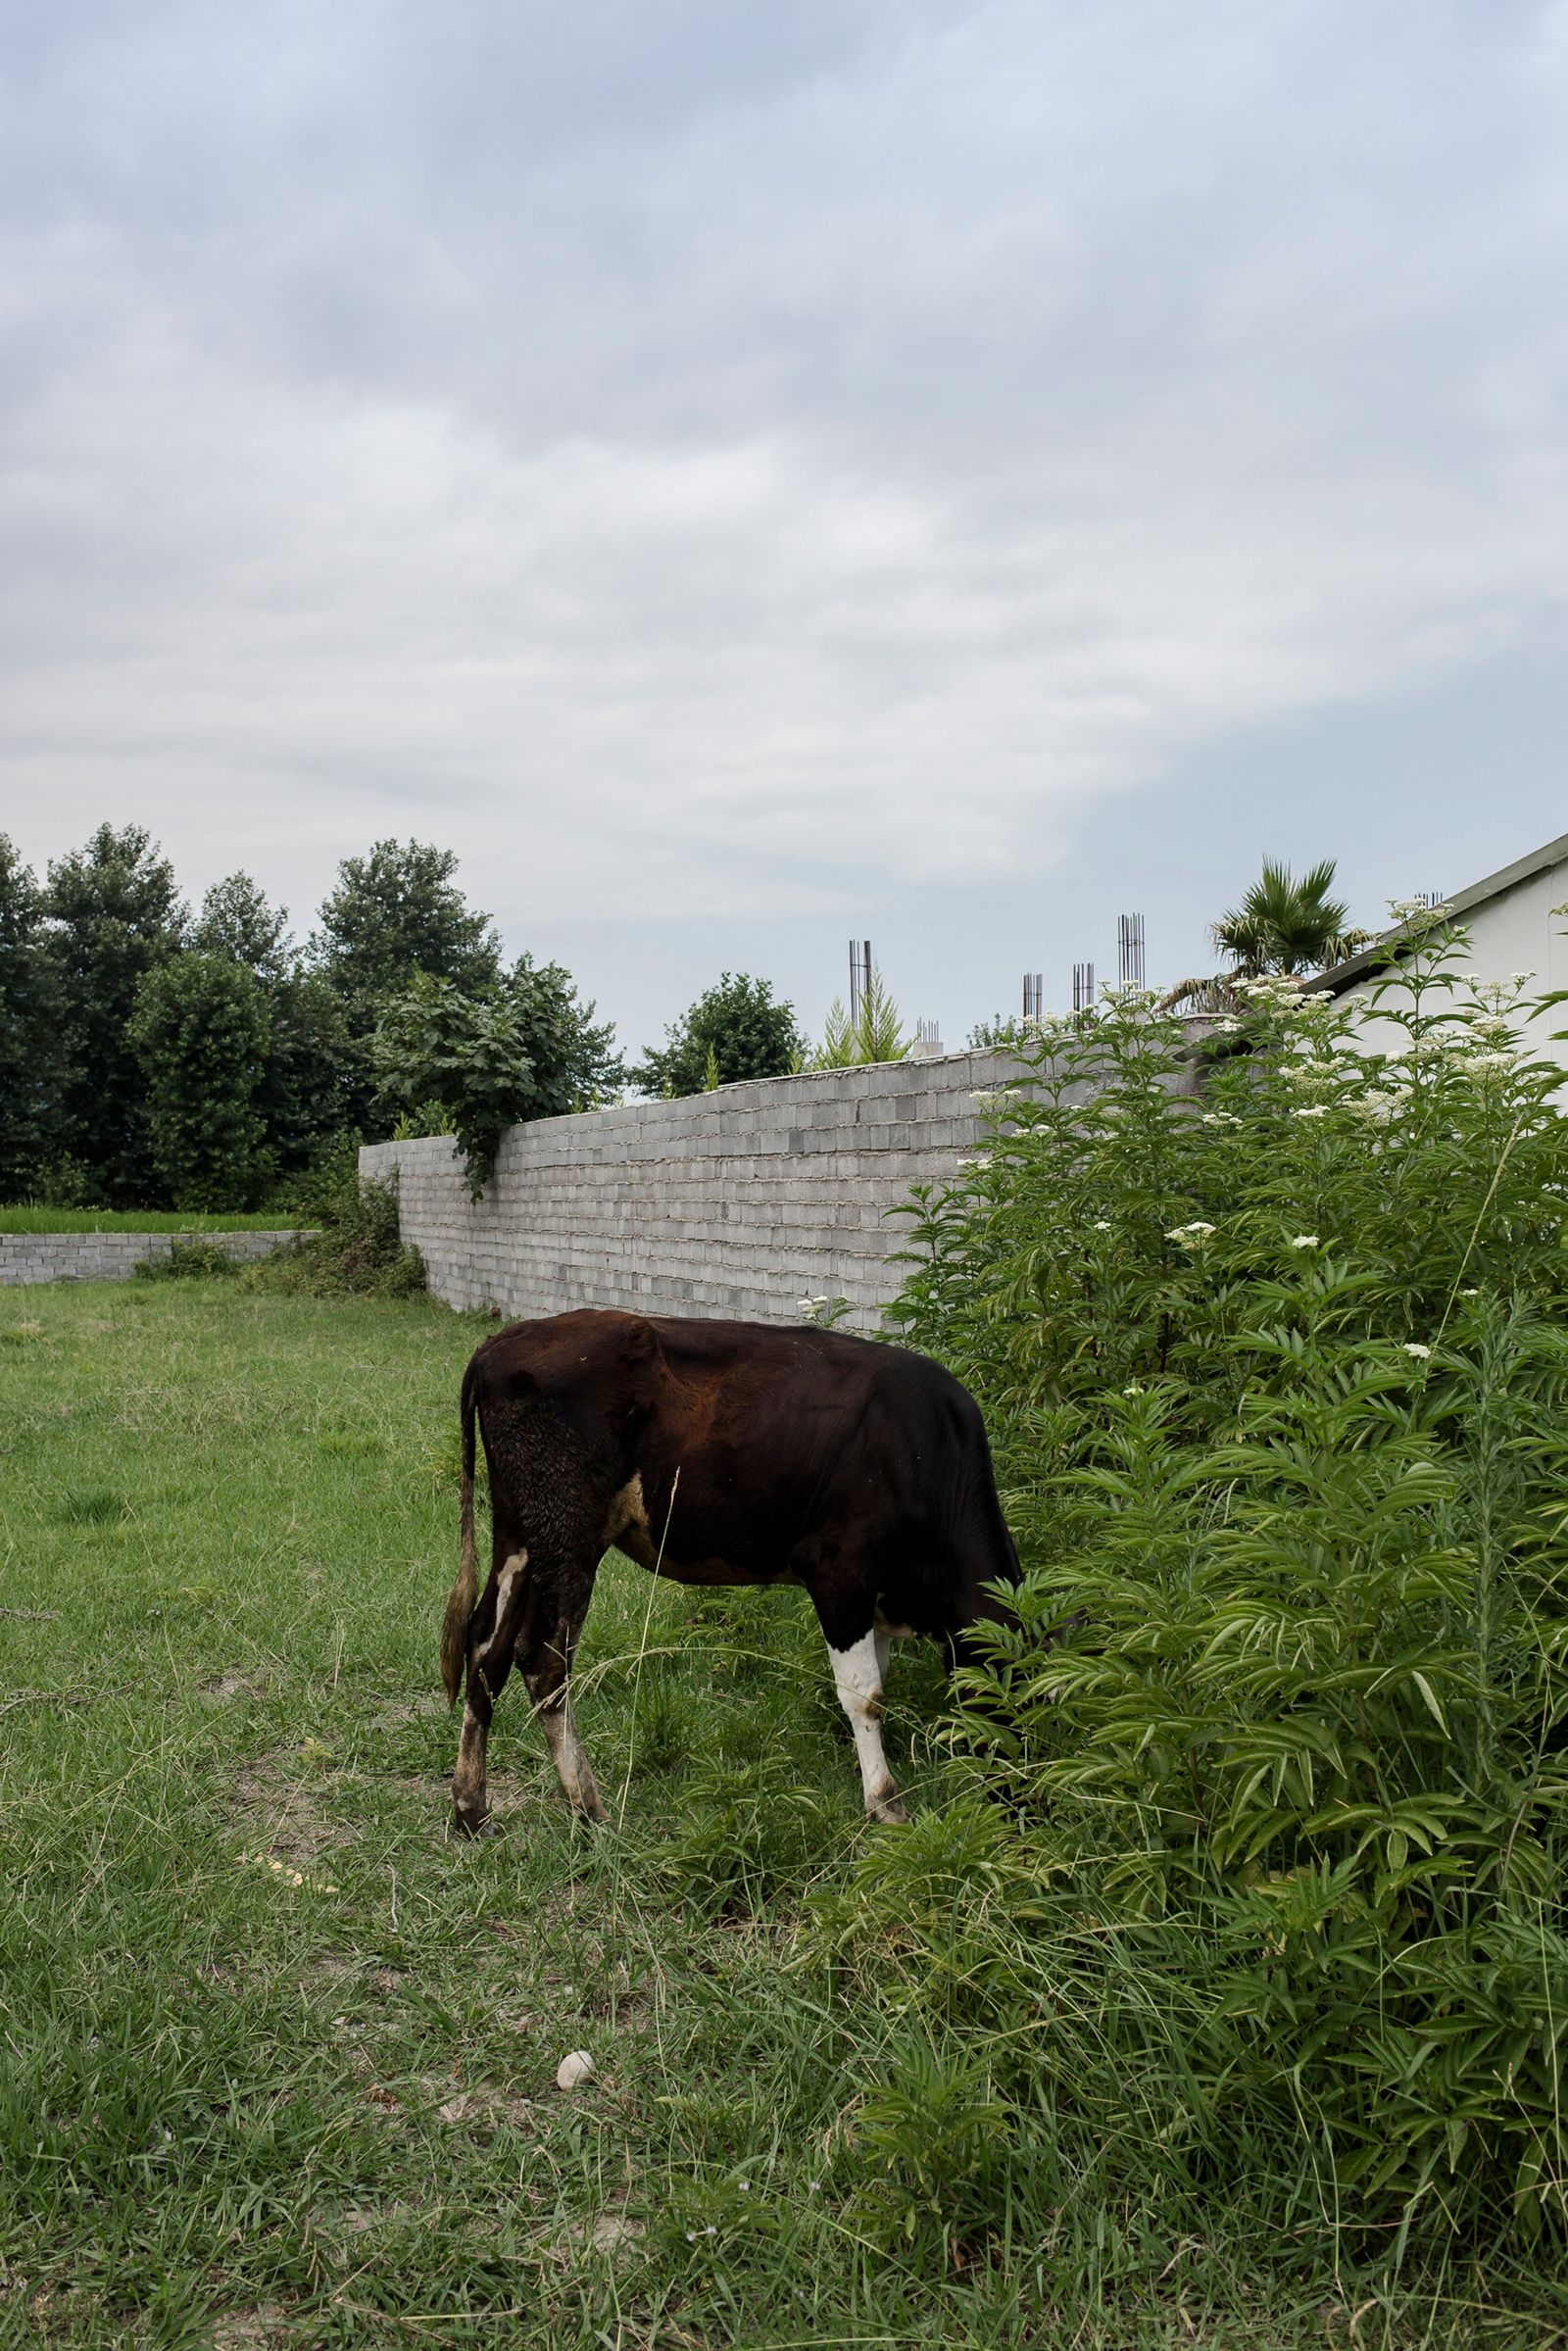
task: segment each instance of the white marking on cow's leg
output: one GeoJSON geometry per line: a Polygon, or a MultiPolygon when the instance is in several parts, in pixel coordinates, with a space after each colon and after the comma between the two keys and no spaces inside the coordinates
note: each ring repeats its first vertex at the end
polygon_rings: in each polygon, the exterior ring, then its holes
{"type": "Polygon", "coordinates": [[[468,1665],[470,1694],[466,1702],[453,1784],[454,1811],[459,1828],[475,1835],[487,1822],[486,1758],[490,1714],[488,1706],[481,1715],[472,1702],[473,1678],[477,1676],[487,1698],[494,1699],[485,1669],[505,1651],[505,1644],[510,1639],[509,1612],[514,1586],[527,1565],[527,1550],[521,1550],[505,1560],[500,1574],[495,1611],[489,1638],[472,1651],[468,1665]]]}
{"type": "Polygon", "coordinates": [[[494,1619],[489,1639],[476,1652],[476,1662],[482,1667],[487,1666],[498,1648],[510,1638],[509,1605],[514,1586],[527,1564],[528,1552],[524,1548],[507,1558],[501,1571],[494,1619]]]}
{"type": "Polygon", "coordinates": [[[564,1790],[571,1807],[591,1819],[600,1820],[607,1818],[588,1758],[576,1732],[568,1697],[564,1697],[559,1707],[547,1707],[543,1719],[553,1760],[564,1790]]]}
{"type": "Polygon", "coordinates": [[[838,1695],[852,1726],[861,1774],[866,1815],[889,1824],[904,1824],[907,1819],[887,1766],[881,1736],[882,1682],[876,1634],[869,1632],[846,1649],[829,1648],[838,1695]]]}
{"type": "Polygon", "coordinates": [[[892,1635],[878,1626],[874,1632],[876,1665],[879,1687],[885,1691],[891,1653],[892,1635]]]}
{"type": "Polygon", "coordinates": [[[469,1834],[476,1834],[487,1820],[486,1783],[486,1752],[488,1725],[481,1721],[470,1702],[465,1705],[458,1757],[454,1775],[452,1792],[457,1825],[469,1834]]]}

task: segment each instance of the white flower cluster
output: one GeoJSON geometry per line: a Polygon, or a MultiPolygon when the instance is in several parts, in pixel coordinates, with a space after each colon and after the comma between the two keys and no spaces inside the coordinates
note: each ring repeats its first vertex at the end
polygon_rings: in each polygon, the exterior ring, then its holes
{"type": "Polygon", "coordinates": [[[1196,1220],[1184,1226],[1167,1231],[1166,1238],[1192,1249],[1200,1249],[1206,1245],[1216,1228],[1210,1223],[1200,1220],[1196,1220]]]}
{"type": "Polygon", "coordinates": [[[1391,919],[1396,923],[1408,922],[1418,918],[1436,923],[1445,919],[1453,911],[1447,902],[1429,907],[1423,899],[1387,901],[1391,919]]]}
{"type": "Polygon", "coordinates": [[[1236,993],[1246,997],[1262,1006],[1299,1003],[1301,999],[1301,982],[1294,976],[1286,974],[1267,974],[1252,977],[1239,978],[1233,983],[1236,993]]]}
{"type": "Polygon", "coordinates": [[[1238,1115],[1226,1112],[1206,1112],[1201,1115],[1201,1124],[1218,1127],[1241,1127],[1244,1122],[1238,1115]]]}
{"type": "Polygon", "coordinates": [[[1350,1074],[1340,1060],[1330,1057],[1310,1057],[1298,1055],[1284,1059],[1279,1066],[1279,1073],[1283,1081],[1295,1089],[1305,1093],[1331,1097],[1339,1092],[1344,1076],[1350,1074]]]}
{"type": "Polygon", "coordinates": [[[1299,1249],[1316,1248],[1320,1246],[1319,1237],[1314,1234],[1301,1234],[1292,1238],[1290,1245],[1293,1249],[1299,1249]]]}
{"type": "Polygon", "coordinates": [[[1404,1107],[1410,1097],[1410,1087],[1401,1085],[1389,1088],[1370,1088],[1349,1105],[1356,1113],[1377,1125],[1389,1125],[1404,1107]]]}

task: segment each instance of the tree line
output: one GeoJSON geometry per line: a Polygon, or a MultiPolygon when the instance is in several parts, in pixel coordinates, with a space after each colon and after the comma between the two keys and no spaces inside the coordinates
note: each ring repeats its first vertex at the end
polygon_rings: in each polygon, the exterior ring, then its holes
{"type": "Polygon", "coordinates": [[[252,1208],[279,1200],[344,1137],[386,1127],[425,1098],[431,1034],[462,1005],[469,1025],[504,1030],[509,1045],[510,1115],[545,1115],[608,1098],[626,1081],[612,1035],[561,966],[522,955],[509,966],[490,917],[470,906],[454,880],[456,857],[426,844],[381,840],[365,857],[345,858],[309,938],[294,940],[287,915],[242,871],[213,886],[196,911],[182,898],[173,868],[143,827],[101,825],[84,846],[51,863],[42,882],[0,835],[0,1198],[106,1207],[252,1208]]]}

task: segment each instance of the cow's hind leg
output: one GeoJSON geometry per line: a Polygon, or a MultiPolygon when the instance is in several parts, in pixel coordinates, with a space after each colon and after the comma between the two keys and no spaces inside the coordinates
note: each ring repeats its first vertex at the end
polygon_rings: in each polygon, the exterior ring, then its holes
{"type": "Polygon", "coordinates": [[[467,1629],[465,1705],[458,1756],[453,1782],[454,1826],[462,1835],[478,1835],[487,1827],[486,1765],[487,1740],[494,1707],[512,1666],[514,1645],[528,1595],[528,1552],[520,1543],[514,1548],[498,1543],[496,1564],[467,1629]]]}
{"type": "Polygon", "coordinates": [[[559,1578],[544,1580],[540,1606],[531,1619],[518,1660],[534,1709],[542,1723],[560,1783],[573,1811],[600,1822],[607,1817],[588,1758],[576,1732],[570,1697],[570,1671],[592,1592],[596,1562],[591,1561],[559,1578]]]}
{"type": "Polygon", "coordinates": [[[863,1635],[842,1649],[828,1642],[838,1696],[852,1727],[860,1770],[866,1814],[875,1821],[903,1826],[909,1818],[897,1790],[885,1755],[882,1737],[884,1645],[869,1626],[863,1635]]]}
{"type": "Polygon", "coordinates": [[[827,1644],[838,1695],[850,1723],[855,1741],[867,1817],[887,1824],[904,1825],[908,1819],[888,1767],[882,1738],[883,1689],[889,1644],[886,1635],[878,1632],[874,1584],[867,1577],[854,1547],[820,1537],[796,1554],[796,1573],[810,1592],[827,1644]]]}

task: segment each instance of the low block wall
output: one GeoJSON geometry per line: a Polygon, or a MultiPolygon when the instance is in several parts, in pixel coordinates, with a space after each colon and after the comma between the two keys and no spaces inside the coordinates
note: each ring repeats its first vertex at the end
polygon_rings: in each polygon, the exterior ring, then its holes
{"type": "Polygon", "coordinates": [[[987,1139],[975,1096],[1020,1081],[1019,1065],[1007,1053],[980,1052],[733,1085],[710,1094],[535,1122],[508,1130],[486,1197],[470,1202],[457,1150],[447,1138],[379,1144],[361,1151],[362,1173],[382,1180],[397,1171],[403,1239],[422,1251],[433,1294],[460,1309],[497,1305],[509,1316],[538,1316],[583,1305],[782,1322],[800,1321],[802,1297],[844,1297],[852,1302],[846,1328],[872,1329],[901,1285],[902,1269],[886,1260],[906,1244],[906,1225],[886,1212],[907,1200],[912,1185],[949,1181],[987,1139]]]}
{"type": "Polygon", "coordinates": [[[173,1242],[210,1244],[245,1263],[256,1260],[299,1237],[293,1230],[179,1234],[120,1231],[0,1235],[0,1287],[60,1282],[113,1282],[128,1280],[139,1262],[170,1256],[173,1242]]]}

